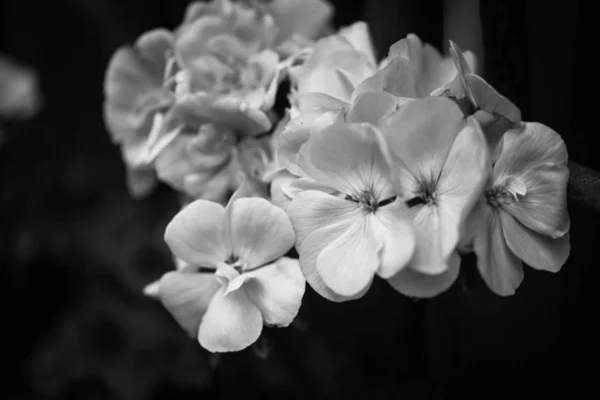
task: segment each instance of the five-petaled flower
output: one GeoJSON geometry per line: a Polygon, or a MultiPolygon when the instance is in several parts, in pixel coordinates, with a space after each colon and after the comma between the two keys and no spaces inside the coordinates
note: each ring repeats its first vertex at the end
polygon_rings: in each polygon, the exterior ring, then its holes
{"type": "Polygon", "coordinates": [[[263,324],[288,326],[297,315],[305,289],[305,281],[297,261],[283,256],[294,245],[295,237],[290,221],[283,211],[261,198],[233,198],[226,208],[217,203],[204,200],[197,200],[184,207],[167,226],[165,239],[175,256],[184,262],[182,269],[165,274],[155,286],[156,293],[166,308],[189,334],[197,339],[203,347],[212,352],[225,352],[242,350],[256,341],[261,333],[263,324]]]}
{"type": "Polygon", "coordinates": [[[569,174],[567,164],[568,156],[564,143],[558,134],[540,123],[524,123],[523,127],[510,130],[505,133],[498,147],[499,154],[487,187],[471,217],[470,228],[474,251],[477,256],[477,264],[484,281],[498,295],[513,295],[523,279],[522,261],[535,269],[553,272],[558,272],[568,257],[570,251],[569,234],[570,221],[566,206],[567,183],[569,174]]]}
{"type": "MultiPolygon", "coordinates": [[[[339,122],[314,133],[302,147],[298,165],[308,177],[296,180],[292,185],[298,192],[287,209],[297,235],[297,247],[300,257],[300,264],[308,282],[319,294],[333,301],[343,301],[360,297],[367,291],[375,275],[388,279],[392,277],[412,259],[415,247],[415,238],[408,210],[393,185],[391,160],[381,132],[375,125],[369,123],[370,111],[380,112],[380,109],[369,110],[369,101],[366,99],[349,113],[347,123],[339,122]]],[[[390,99],[389,110],[395,110],[395,101],[390,99]]]]}

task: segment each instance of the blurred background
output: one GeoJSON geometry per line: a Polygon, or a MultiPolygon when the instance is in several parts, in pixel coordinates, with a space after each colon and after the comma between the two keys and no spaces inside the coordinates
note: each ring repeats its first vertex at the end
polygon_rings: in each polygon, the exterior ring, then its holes
{"type": "MultiPolygon", "coordinates": [[[[5,380],[0,390],[6,399],[116,399],[281,398],[354,398],[391,399],[502,398],[519,395],[541,398],[584,398],[596,386],[600,331],[597,327],[599,271],[596,232],[600,217],[589,207],[570,200],[572,253],[567,265],[557,275],[527,269],[525,281],[515,296],[503,299],[490,293],[472,268],[464,268],[458,282],[446,293],[432,300],[415,302],[401,296],[379,280],[363,300],[333,305],[308,289],[298,320],[288,329],[267,329],[257,346],[239,353],[215,356],[199,348],[157,302],[142,296],[141,288],[173,266],[162,237],[165,225],[178,209],[176,194],[165,186],[144,200],[131,200],[125,185],[125,172],[117,146],[112,145],[102,119],[103,83],[106,64],[117,47],[133,42],[141,33],[156,27],[172,28],[179,24],[188,0],[1,0],[0,5],[0,53],[35,72],[41,96],[35,115],[1,117],[0,168],[0,269],[4,312],[2,354],[5,380]]],[[[591,33],[592,2],[545,1],[337,0],[334,23],[337,27],[366,19],[380,57],[386,55],[388,47],[411,31],[443,51],[448,37],[479,54],[487,80],[522,109],[524,120],[542,122],[562,134],[572,160],[599,171],[600,161],[593,149],[597,100],[589,101],[597,91],[596,36],[591,33]]]]}

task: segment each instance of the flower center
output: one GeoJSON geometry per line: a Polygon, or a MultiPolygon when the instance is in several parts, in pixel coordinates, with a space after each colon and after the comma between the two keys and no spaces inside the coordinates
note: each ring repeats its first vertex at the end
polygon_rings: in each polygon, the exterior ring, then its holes
{"type": "Polygon", "coordinates": [[[502,186],[495,186],[490,188],[485,191],[485,197],[488,203],[492,206],[496,208],[500,208],[505,205],[511,202],[513,198],[512,194],[502,186]]]}
{"type": "Polygon", "coordinates": [[[393,202],[396,198],[396,196],[383,200],[379,202],[372,190],[364,190],[358,194],[352,196],[348,195],[345,197],[347,201],[348,200],[358,203],[363,210],[367,212],[374,212],[380,207],[384,206],[393,202]]]}
{"type": "Polygon", "coordinates": [[[227,260],[224,262],[227,264],[237,271],[238,273],[242,273],[244,271],[248,268],[248,263],[237,256],[232,254],[231,254],[227,260]]]}
{"type": "Polygon", "coordinates": [[[421,182],[414,198],[407,200],[406,203],[409,208],[414,207],[420,205],[435,205],[437,201],[437,194],[435,189],[435,183],[429,181],[427,182],[421,182]]]}

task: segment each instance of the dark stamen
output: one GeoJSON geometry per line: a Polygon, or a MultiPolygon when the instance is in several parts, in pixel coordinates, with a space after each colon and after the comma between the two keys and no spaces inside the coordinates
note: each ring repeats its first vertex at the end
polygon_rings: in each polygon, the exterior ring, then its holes
{"type": "Polygon", "coordinates": [[[421,197],[416,197],[406,201],[406,204],[408,208],[411,208],[419,205],[426,204],[426,200],[421,197]]]}

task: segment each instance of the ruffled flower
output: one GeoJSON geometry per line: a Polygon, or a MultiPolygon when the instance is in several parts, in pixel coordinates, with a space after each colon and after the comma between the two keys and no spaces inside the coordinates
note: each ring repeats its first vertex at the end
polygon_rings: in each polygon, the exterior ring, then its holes
{"type": "Polygon", "coordinates": [[[333,301],[344,301],[361,297],[367,291],[376,274],[386,279],[393,276],[411,260],[415,246],[415,238],[407,208],[394,190],[391,178],[390,163],[385,144],[378,128],[368,123],[350,122],[334,124],[315,133],[302,147],[299,165],[306,174],[306,178],[298,179],[292,185],[297,192],[287,209],[297,236],[296,247],[300,257],[300,265],[308,283],[322,296],[333,301]]]}
{"type": "Polygon", "coordinates": [[[256,341],[261,333],[263,325],[288,326],[298,314],[305,288],[305,281],[297,261],[283,256],[294,245],[295,235],[289,220],[283,211],[262,198],[243,198],[235,195],[226,208],[217,203],[204,200],[193,201],[179,212],[167,226],[165,239],[176,258],[180,260],[179,270],[167,273],[157,282],[146,287],[147,294],[158,297],[166,308],[190,336],[197,338],[202,347],[212,352],[225,352],[242,350],[256,341]]]}
{"type": "Polygon", "coordinates": [[[477,266],[485,282],[495,293],[505,296],[514,294],[523,279],[522,261],[534,269],[558,272],[569,256],[570,248],[568,231],[570,223],[566,205],[567,186],[569,171],[567,165],[568,157],[565,144],[556,132],[539,123],[524,123],[523,127],[507,131],[498,145],[499,156],[493,168],[493,173],[486,190],[471,218],[473,248],[477,258],[477,266]]]}
{"type": "Polygon", "coordinates": [[[487,143],[477,121],[471,117],[465,119],[460,109],[450,100],[440,97],[430,97],[412,101],[402,107],[384,122],[383,131],[393,158],[393,169],[395,173],[394,191],[404,194],[414,226],[417,246],[414,257],[406,267],[388,280],[392,287],[403,294],[414,297],[432,297],[448,289],[458,276],[460,261],[457,247],[465,229],[467,218],[481,195],[490,173],[490,161],[487,143]]]}
{"type": "MultiPolygon", "coordinates": [[[[245,137],[269,131],[272,125],[271,108],[286,65],[284,47],[289,35],[305,32],[306,27],[316,31],[331,16],[331,7],[319,0],[304,1],[278,0],[269,3],[214,0],[210,2],[195,2],[188,7],[183,24],[172,33],[164,30],[156,30],[142,36],[134,48],[122,48],[115,54],[107,72],[105,89],[106,97],[105,112],[107,124],[114,140],[122,146],[124,158],[130,172],[130,188],[134,194],[144,195],[152,188],[152,171],[158,156],[182,133],[204,137],[207,129],[220,134],[219,142],[227,142],[229,135],[238,138],[231,146],[228,159],[235,163],[233,147],[245,137]],[[298,33],[291,31],[288,26],[279,31],[277,23],[288,21],[290,17],[287,13],[296,13],[298,33]]],[[[196,176],[212,172],[214,181],[226,166],[219,163],[210,171],[206,166],[215,160],[200,163],[201,169],[190,172],[195,182],[199,182],[196,176]]],[[[182,190],[181,178],[170,179],[175,173],[164,172],[164,161],[158,177],[178,190],[182,190]]],[[[208,188],[201,190],[195,189],[184,194],[195,196],[197,191],[209,193],[212,198],[224,195],[208,188]]]]}

